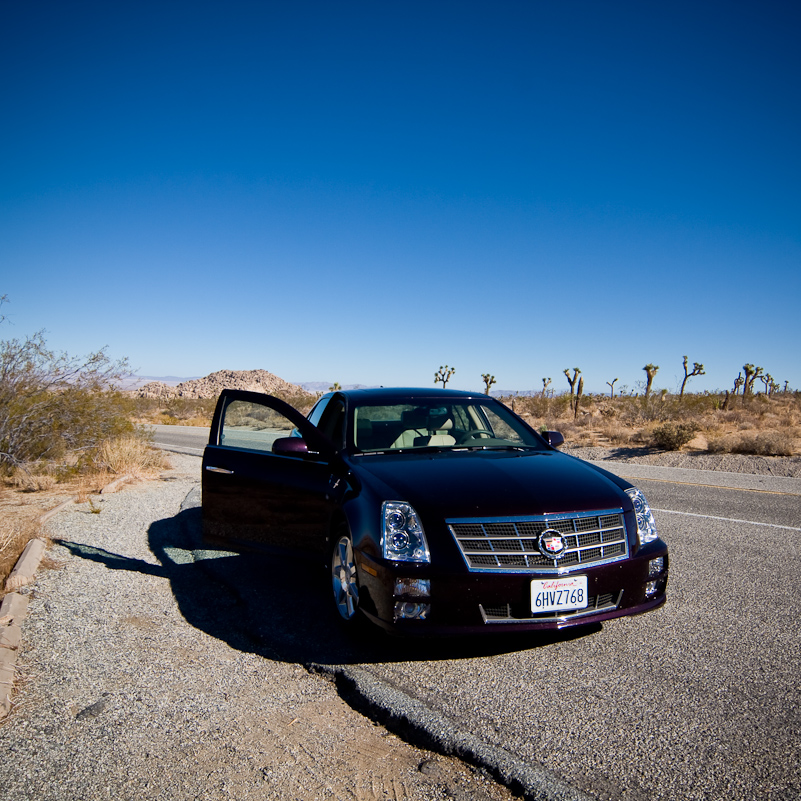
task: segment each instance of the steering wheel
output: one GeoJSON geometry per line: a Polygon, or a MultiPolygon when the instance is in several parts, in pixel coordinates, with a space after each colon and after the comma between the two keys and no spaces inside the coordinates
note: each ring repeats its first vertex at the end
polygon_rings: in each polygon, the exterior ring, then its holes
{"type": "Polygon", "coordinates": [[[459,444],[462,444],[468,440],[478,438],[478,436],[482,434],[486,434],[490,437],[495,438],[494,432],[484,429],[475,429],[464,434],[459,440],[459,444]]]}

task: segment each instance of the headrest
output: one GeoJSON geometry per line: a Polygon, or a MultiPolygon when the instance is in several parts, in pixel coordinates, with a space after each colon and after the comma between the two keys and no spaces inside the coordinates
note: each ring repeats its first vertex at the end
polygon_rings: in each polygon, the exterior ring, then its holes
{"type": "Polygon", "coordinates": [[[405,428],[410,429],[426,428],[428,416],[427,409],[421,407],[402,412],[401,417],[402,422],[405,428]]]}

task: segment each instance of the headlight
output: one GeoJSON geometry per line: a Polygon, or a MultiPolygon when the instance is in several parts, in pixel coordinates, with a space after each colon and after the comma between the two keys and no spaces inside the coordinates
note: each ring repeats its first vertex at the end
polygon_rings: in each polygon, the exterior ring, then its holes
{"type": "Polygon", "coordinates": [[[625,490],[632,500],[636,517],[637,525],[637,533],[641,545],[651,542],[657,539],[658,535],[654,518],[650,508],[644,496],[640,490],[635,488],[625,490]]]}
{"type": "Polygon", "coordinates": [[[382,509],[382,550],[384,558],[400,561],[426,563],[430,561],[429,550],[422,526],[412,506],[405,502],[383,502],[382,509]]]}

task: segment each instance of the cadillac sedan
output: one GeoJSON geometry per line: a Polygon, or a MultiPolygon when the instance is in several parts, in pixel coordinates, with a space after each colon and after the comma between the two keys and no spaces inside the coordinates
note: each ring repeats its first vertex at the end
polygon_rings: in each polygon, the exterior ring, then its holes
{"type": "MultiPolygon", "coordinates": [[[[623,479],[555,449],[564,439],[556,432],[539,433],[500,402],[486,395],[448,390],[383,388],[333,392],[323,396],[306,417],[276,397],[228,389],[220,395],[203,459],[202,504],[204,537],[211,543],[234,549],[256,548],[287,553],[303,552],[326,560],[330,570],[331,599],[343,625],[366,619],[396,633],[429,635],[559,629],[649,611],[665,603],[669,556],[643,494],[623,479]]],[[[294,561],[292,569],[302,571],[304,562],[294,561]]]]}

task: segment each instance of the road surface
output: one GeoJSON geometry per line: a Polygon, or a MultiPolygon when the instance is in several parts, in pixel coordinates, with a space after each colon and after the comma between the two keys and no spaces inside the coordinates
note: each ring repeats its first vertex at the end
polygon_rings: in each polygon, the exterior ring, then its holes
{"type": "MultiPolygon", "coordinates": [[[[566,635],[424,642],[371,638],[369,642],[320,646],[324,577],[274,558],[234,557],[206,561],[215,578],[248,604],[240,623],[271,657],[304,663],[345,664],[403,692],[455,726],[527,764],[540,766],[597,799],[784,799],[801,797],[801,694],[797,679],[801,642],[798,632],[801,602],[797,587],[801,525],[801,480],[603,462],[603,466],[629,478],[644,491],[655,511],[659,532],[672,549],[668,604],[658,611],[566,635]]],[[[155,442],[189,453],[201,454],[207,431],[156,426],[155,442]]]]}

